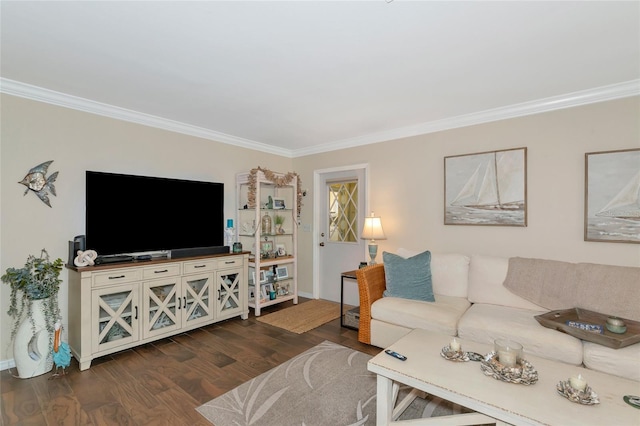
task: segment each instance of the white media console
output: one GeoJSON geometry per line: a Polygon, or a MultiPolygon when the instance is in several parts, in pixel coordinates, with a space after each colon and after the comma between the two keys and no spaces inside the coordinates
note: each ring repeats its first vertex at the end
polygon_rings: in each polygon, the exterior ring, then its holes
{"type": "Polygon", "coordinates": [[[84,267],[66,266],[69,270],[69,323],[68,338],[72,353],[79,363],[81,371],[88,369],[93,359],[219,321],[238,316],[248,319],[248,252],[243,252],[175,259],[164,259],[141,262],[133,262],[84,267]]]}

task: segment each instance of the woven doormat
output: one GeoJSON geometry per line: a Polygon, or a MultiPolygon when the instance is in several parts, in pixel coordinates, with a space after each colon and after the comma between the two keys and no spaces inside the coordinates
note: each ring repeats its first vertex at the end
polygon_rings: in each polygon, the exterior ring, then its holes
{"type": "MultiPolygon", "coordinates": [[[[339,317],[340,315],[340,303],[318,299],[314,299],[269,314],[257,317],[256,319],[261,322],[299,334],[311,330],[339,317]]],[[[345,305],[344,308],[345,312],[352,307],[345,305]]]]}

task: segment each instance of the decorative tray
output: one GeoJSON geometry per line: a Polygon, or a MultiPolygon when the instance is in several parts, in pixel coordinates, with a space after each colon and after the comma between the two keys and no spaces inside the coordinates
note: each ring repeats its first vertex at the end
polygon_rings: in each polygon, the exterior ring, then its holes
{"type": "Polygon", "coordinates": [[[640,322],[622,318],[626,326],[626,332],[622,334],[617,334],[609,331],[606,327],[607,315],[579,308],[551,311],[544,314],[535,316],[536,320],[543,326],[561,331],[577,338],[599,344],[610,348],[617,349],[631,345],[640,342],[640,322]],[[602,334],[584,329],[570,326],[568,322],[587,324],[597,326],[602,329],[602,334]]]}
{"type": "Polygon", "coordinates": [[[446,346],[442,348],[440,355],[444,358],[451,361],[458,362],[466,362],[470,361],[469,355],[467,352],[459,351],[451,351],[450,346],[446,346]]]}
{"type": "Polygon", "coordinates": [[[599,403],[598,395],[587,385],[584,391],[580,391],[576,389],[571,386],[569,381],[567,380],[565,381],[560,381],[556,386],[558,393],[571,401],[584,405],[594,405],[599,403]]]}
{"type": "Polygon", "coordinates": [[[485,375],[507,382],[528,385],[536,383],[538,380],[538,372],[529,362],[523,359],[514,367],[508,367],[500,363],[495,352],[491,352],[486,355],[484,360],[481,361],[481,369],[485,375]]]}

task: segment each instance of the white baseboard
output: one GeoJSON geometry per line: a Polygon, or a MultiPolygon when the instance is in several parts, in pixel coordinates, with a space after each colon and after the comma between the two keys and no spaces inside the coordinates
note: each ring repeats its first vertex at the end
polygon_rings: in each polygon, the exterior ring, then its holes
{"type": "Polygon", "coordinates": [[[6,360],[0,361],[0,371],[2,371],[6,370],[10,368],[15,368],[15,364],[14,359],[8,359],[10,360],[6,360]]]}

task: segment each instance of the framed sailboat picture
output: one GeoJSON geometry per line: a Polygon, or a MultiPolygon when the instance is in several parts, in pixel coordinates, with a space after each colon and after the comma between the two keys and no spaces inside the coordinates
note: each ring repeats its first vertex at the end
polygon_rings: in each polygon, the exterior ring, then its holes
{"type": "Polygon", "coordinates": [[[445,177],[445,196],[444,221],[445,225],[478,225],[501,226],[527,226],[527,148],[510,149],[445,157],[444,161],[445,177]]]}
{"type": "Polygon", "coordinates": [[[584,241],[609,242],[640,243],[640,149],[625,150],[585,153],[585,224],[584,241]]]}

